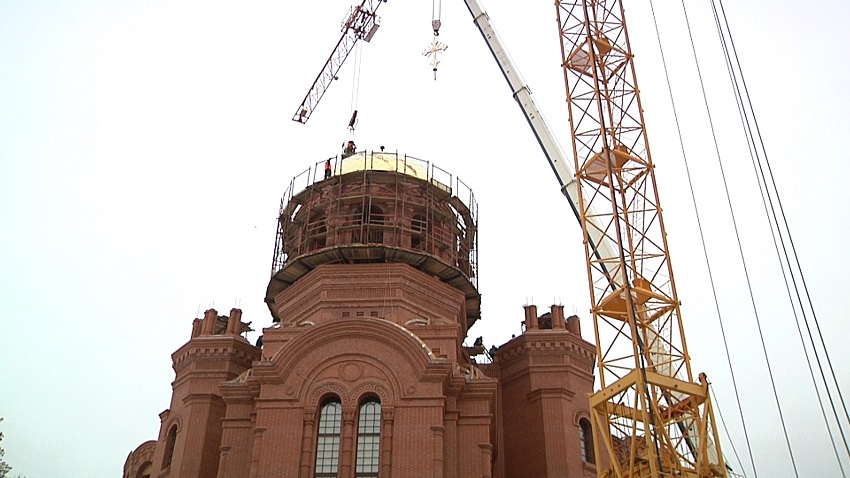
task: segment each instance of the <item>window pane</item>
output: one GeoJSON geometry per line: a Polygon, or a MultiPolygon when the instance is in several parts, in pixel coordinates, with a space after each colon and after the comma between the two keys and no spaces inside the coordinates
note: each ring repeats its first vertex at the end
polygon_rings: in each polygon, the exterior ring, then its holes
{"type": "Polygon", "coordinates": [[[592,430],[591,425],[587,419],[581,419],[579,423],[580,427],[581,448],[582,460],[588,463],[595,463],[592,437],[592,430]]]}
{"type": "Polygon", "coordinates": [[[341,405],[338,401],[329,402],[322,406],[320,416],[317,441],[315,475],[317,478],[322,477],[336,477],[338,468],[340,441],[341,419],[342,415],[341,410],[341,405]]]}
{"type": "Polygon", "coordinates": [[[370,401],[363,404],[360,408],[357,442],[355,476],[358,478],[377,478],[379,467],[380,441],[381,411],[380,403],[376,401],[370,401]]]}

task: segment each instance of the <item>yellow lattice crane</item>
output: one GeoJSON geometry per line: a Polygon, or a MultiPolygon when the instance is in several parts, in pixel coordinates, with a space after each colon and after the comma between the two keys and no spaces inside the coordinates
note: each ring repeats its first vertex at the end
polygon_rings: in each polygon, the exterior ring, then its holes
{"type": "Polygon", "coordinates": [[[601,389],[590,397],[596,456],[607,456],[611,468],[600,475],[631,478],[673,476],[701,477],[726,476],[706,376],[695,377],[690,364],[654,172],[622,3],[616,0],[556,1],[562,51],[562,64],[568,100],[578,195],[578,212],[585,238],[585,252],[597,346],[598,371],[601,389]]]}

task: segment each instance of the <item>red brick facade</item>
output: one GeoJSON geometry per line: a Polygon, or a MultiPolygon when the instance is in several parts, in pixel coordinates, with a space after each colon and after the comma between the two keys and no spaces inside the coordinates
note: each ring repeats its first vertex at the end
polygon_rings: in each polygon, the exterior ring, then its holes
{"type": "MultiPolygon", "coordinates": [[[[362,477],[495,478],[528,477],[595,477],[596,469],[583,447],[579,421],[589,418],[587,394],[593,389],[594,346],[581,339],[576,316],[566,320],[559,305],[538,320],[535,306],[526,307],[525,332],[498,348],[491,363],[477,364],[470,355],[482,352],[482,347],[463,347],[468,328],[478,318],[480,297],[471,282],[475,260],[469,258],[475,226],[448,221],[459,208],[443,190],[428,192],[432,183],[407,177],[393,178],[393,173],[369,179],[369,188],[344,183],[347,175],[336,176],[309,186],[317,191],[311,208],[303,204],[279,231],[285,258],[271,280],[266,298],[276,324],[263,330],[262,346],[253,346],[242,335],[241,311],[235,309],[225,318],[212,309],[194,321],[191,339],[172,355],[175,377],[170,407],[160,414],[161,426],[157,441],[145,443],[127,456],[123,478],[162,477],[181,478],[362,477]],[[351,206],[339,200],[331,211],[335,190],[358,190],[382,214],[382,234],[357,229],[341,219],[351,206]],[[417,194],[432,194],[433,204],[413,199],[400,206],[391,196],[370,192],[374,182],[415,182],[417,194]],[[445,229],[459,236],[442,242],[425,236],[445,229]],[[318,212],[323,216],[321,238],[309,225],[318,212]],[[413,216],[434,222],[417,227],[413,216]]],[[[467,210],[452,220],[471,222],[467,210]]]]}

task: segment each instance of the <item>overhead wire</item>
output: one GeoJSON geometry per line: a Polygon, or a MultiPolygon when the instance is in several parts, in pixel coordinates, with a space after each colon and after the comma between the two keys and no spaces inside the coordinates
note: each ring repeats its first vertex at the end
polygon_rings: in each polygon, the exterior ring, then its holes
{"type": "MultiPolygon", "coordinates": [[[[714,276],[709,259],[701,217],[697,203],[689,164],[684,144],[670,79],[661,39],[653,2],[649,0],[652,15],[669,95],[686,173],[687,177],[704,256],[709,278],[710,285],[723,341],[727,362],[729,368],[734,392],[743,428],[746,446],[751,462],[754,464],[751,442],[742,411],[740,395],[735,374],[732,365],[732,361],[716,290],[714,276]]],[[[757,478],[757,473],[753,464],[753,475],[757,478]]]]}
{"type": "Polygon", "coordinates": [[[721,425],[725,433],[729,443],[732,449],[733,454],[738,463],[739,469],[743,470],[744,467],[737,450],[732,439],[727,426],[718,400],[713,388],[710,388],[709,390],[712,397],[712,401],[715,405],[719,405],[716,408],[718,412],[718,416],[720,420],[721,425]]]}
{"type": "MultiPolygon", "coordinates": [[[[737,244],[738,250],[746,281],[751,304],[765,362],[772,390],[773,397],[776,405],[784,438],[795,476],[800,477],[790,440],[784,415],[779,398],[772,367],[767,351],[763,330],[756,305],[749,272],[744,254],[739,230],[731,198],[714,125],[699,62],[696,51],[686,6],[683,0],[682,5],[700,85],[708,119],[725,193],[727,203],[737,244]]],[[[755,471],[755,461],[753,467],[755,471]]]]}
{"type": "MultiPolygon", "coordinates": [[[[781,216],[788,236],[796,266],[799,272],[802,283],[809,308],[811,309],[813,318],[821,345],[824,350],[824,354],[839,397],[839,401],[842,406],[846,418],[850,423],[850,416],[846,403],[835,376],[835,372],[819,325],[814,308],[802,270],[793,240],[790,234],[790,231],[775,181],[766,152],[758,123],[753,112],[753,120],[758,136],[761,149],[762,149],[772,185],[776,194],[781,216]]],[[[745,81],[741,73],[741,80],[751,112],[753,111],[752,104],[745,81]]],[[[740,64],[734,43],[730,34],[730,41],[739,71],[741,71],[740,64]]],[[[721,8],[728,32],[728,24],[723,7],[722,1],[719,1],[721,8]]]]}
{"type": "Polygon", "coordinates": [[[798,305],[809,337],[809,342],[816,360],[826,393],[848,457],[850,457],[850,450],[820,358],[794,271],[794,264],[804,289],[804,293],[816,327],[824,355],[841,405],[848,421],[847,408],[828,353],[799,261],[769,161],[750,97],[748,91],[723,5],[719,1],[723,19],[722,24],[714,0],[711,3],[718,32],[723,47],[739,110],[750,150],[751,159],[759,182],[759,186],[766,215],[773,220],[770,224],[775,248],[785,282],[786,289],[814,388],[833,448],[842,476],[846,476],[832,430],[827,419],[823,401],[812,367],[807,345],[803,336],[797,311],[798,305]],[[789,274],[797,299],[795,304],[788,282],[789,274]],[[724,26],[732,48],[731,53],[724,37],[724,26]],[[791,247],[791,258],[785,243],[785,234],[791,247]],[[740,76],[740,85],[732,61],[733,57],[740,76]],[[773,195],[779,208],[779,218],[774,204],[773,195]]]}

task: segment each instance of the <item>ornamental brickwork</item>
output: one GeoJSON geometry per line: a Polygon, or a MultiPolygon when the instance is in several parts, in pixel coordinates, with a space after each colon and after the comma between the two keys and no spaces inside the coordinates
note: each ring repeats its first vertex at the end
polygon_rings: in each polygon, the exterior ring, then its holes
{"type": "Polygon", "coordinates": [[[226,317],[211,309],[193,322],[190,340],[172,355],[175,377],[170,407],[160,414],[161,427],[158,439],[142,444],[126,458],[124,478],[396,477],[460,478],[563,477],[596,477],[596,466],[583,441],[582,420],[589,417],[587,395],[593,388],[594,346],[581,338],[577,317],[565,319],[561,305],[538,318],[535,306],[526,306],[524,333],[486,353],[482,345],[463,346],[469,329],[480,317],[480,295],[476,288],[477,248],[476,206],[471,191],[461,199],[459,179],[435,177],[433,165],[397,155],[361,153],[335,161],[331,177],[311,180],[305,187],[289,192],[282,201],[272,276],[265,296],[274,324],[262,330],[261,342],[253,346],[243,336],[249,325],[236,308],[226,317]]]}

